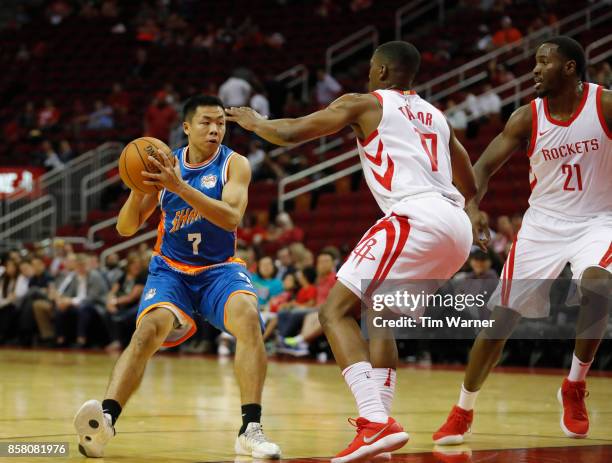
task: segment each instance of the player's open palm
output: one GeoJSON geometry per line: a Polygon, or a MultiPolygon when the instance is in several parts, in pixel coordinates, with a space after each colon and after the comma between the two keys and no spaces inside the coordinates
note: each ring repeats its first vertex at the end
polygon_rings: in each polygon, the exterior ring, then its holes
{"type": "Polygon", "coordinates": [[[266,118],[251,108],[247,107],[233,107],[225,109],[227,120],[232,121],[237,123],[246,130],[252,131],[255,130],[256,125],[259,120],[265,120],[266,118]]]}
{"type": "Polygon", "coordinates": [[[148,160],[158,168],[159,172],[155,173],[146,171],[142,171],[142,175],[150,179],[143,182],[148,185],[153,185],[165,188],[167,190],[178,194],[181,189],[184,185],[180,170],[180,165],[176,162],[176,158],[171,157],[160,149],[158,152],[159,159],[152,156],[149,156],[148,160]]]}

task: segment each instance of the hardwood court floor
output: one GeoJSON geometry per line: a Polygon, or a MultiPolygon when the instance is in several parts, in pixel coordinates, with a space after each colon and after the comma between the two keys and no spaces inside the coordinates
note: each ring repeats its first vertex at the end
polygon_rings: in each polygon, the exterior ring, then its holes
{"type": "MultiPolygon", "coordinates": [[[[432,452],[431,434],[442,422],[456,399],[462,376],[461,370],[401,368],[398,373],[398,387],[393,414],[411,435],[411,440],[393,460],[398,463],[453,462],[582,462],[587,463],[612,462],[612,377],[594,376],[589,379],[591,434],[586,440],[569,440],[560,431],[556,392],[562,377],[557,374],[498,373],[493,375],[479,398],[473,436],[468,446],[458,447],[458,455],[450,456],[432,452]],[[506,452],[499,449],[522,449],[542,448],[538,450],[518,450],[506,452]]],[[[125,409],[118,423],[116,436],[107,448],[105,462],[174,462],[234,461],[233,444],[240,422],[239,396],[231,360],[221,361],[215,357],[158,355],[150,364],[140,389],[125,409]]],[[[101,399],[115,357],[94,353],[14,350],[0,349],[0,441],[44,442],[70,441],[70,458],[62,461],[85,461],[78,453],[72,426],[72,415],[84,401],[91,398],[101,399]]],[[[336,366],[331,364],[272,362],[269,366],[264,398],[264,428],[269,437],[282,446],[284,458],[301,460],[328,457],[343,449],[355,432],[345,419],[355,415],[355,406],[336,366]]],[[[5,458],[0,461],[58,462],[59,458],[5,458]]]]}

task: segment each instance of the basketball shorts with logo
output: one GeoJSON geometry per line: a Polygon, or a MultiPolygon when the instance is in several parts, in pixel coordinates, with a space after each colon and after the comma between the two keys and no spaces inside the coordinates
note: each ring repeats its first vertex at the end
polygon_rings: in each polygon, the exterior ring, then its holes
{"type": "Polygon", "coordinates": [[[531,208],[525,214],[521,228],[505,262],[500,281],[488,304],[490,310],[498,306],[511,308],[527,318],[548,317],[550,309],[550,290],[553,282],[561,273],[565,266],[570,263],[573,281],[580,280],[584,271],[590,267],[600,267],[612,272],[612,215],[572,221],[563,220],[531,208]]]}
{"type": "Polygon", "coordinates": [[[140,302],[137,318],[137,325],[141,321],[144,315],[155,308],[163,307],[171,311],[176,318],[175,328],[169,335],[163,345],[167,347],[175,346],[185,341],[196,332],[196,326],[193,317],[196,312],[214,326],[223,331],[227,331],[225,324],[225,306],[233,294],[242,293],[250,294],[256,297],[256,291],[244,266],[238,263],[230,263],[212,267],[194,275],[183,273],[173,269],[159,256],[154,256],[149,267],[149,275],[140,302]]]}
{"type": "MultiPolygon", "coordinates": [[[[338,273],[337,279],[365,302],[373,295],[406,290],[434,292],[447,280],[455,274],[467,260],[473,240],[470,221],[462,208],[439,195],[431,194],[407,199],[393,206],[389,212],[368,230],[348,257],[338,273]]],[[[406,312],[405,308],[388,306],[392,311],[418,317],[423,308],[406,312]]]]}

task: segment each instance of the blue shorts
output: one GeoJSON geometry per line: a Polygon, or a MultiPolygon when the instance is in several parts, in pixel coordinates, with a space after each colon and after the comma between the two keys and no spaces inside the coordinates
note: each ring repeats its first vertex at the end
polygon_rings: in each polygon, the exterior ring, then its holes
{"type": "Polygon", "coordinates": [[[146,313],[156,308],[163,307],[173,312],[177,319],[178,325],[169,335],[163,345],[167,347],[175,346],[185,341],[196,332],[196,325],[193,319],[194,312],[198,312],[215,327],[223,331],[227,331],[225,324],[225,306],[232,295],[238,293],[252,294],[256,298],[256,292],[244,265],[237,263],[228,263],[212,267],[194,275],[183,273],[172,268],[160,256],[154,256],[151,261],[147,281],[140,302],[137,317],[137,325],[146,313]]]}

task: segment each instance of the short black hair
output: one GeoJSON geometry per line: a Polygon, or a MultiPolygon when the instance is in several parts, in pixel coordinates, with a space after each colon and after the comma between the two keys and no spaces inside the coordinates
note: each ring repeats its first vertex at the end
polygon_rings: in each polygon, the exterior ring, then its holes
{"type": "Polygon", "coordinates": [[[576,65],[576,73],[579,78],[584,79],[586,67],[586,59],[584,50],[580,43],[573,39],[567,36],[557,36],[550,39],[546,39],[544,43],[557,45],[558,52],[567,59],[575,61],[576,65]]]}
{"type": "Polygon", "coordinates": [[[415,77],[419,69],[421,58],[420,53],[416,47],[411,43],[403,41],[390,41],[381,45],[376,49],[375,53],[381,56],[400,71],[404,73],[411,79],[415,77]]]}
{"type": "Polygon", "coordinates": [[[301,270],[304,277],[310,284],[314,284],[316,280],[316,270],[312,267],[305,267],[305,268],[301,270]]]}
{"type": "Polygon", "coordinates": [[[201,94],[192,96],[186,101],[183,107],[183,122],[191,119],[199,106],[217,106],[223,109],[224,107],[222,100],[216,96],[212,95],[207,95],[201,94]]]}

